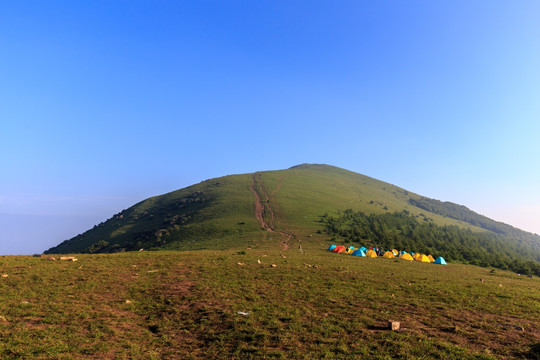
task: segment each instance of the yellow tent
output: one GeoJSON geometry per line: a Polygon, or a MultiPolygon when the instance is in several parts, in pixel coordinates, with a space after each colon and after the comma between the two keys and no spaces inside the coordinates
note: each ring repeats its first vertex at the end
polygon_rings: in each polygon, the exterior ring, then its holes
{"type": "Polygon", "coordinates": [[[422,254],[418,253],[416,253],[413,257],[414,260],[420,261],[419,258],[421,258],[422,254]]]}
{"type": "Polygon", "coordinates": [[[392,251],[388,251],[384,253],[383,257],[386,258],[395,258],[395,257],[392,251]]]}
{"type": "Polygon", "coordinates": [[[429,258],[425,255],[421,255],[416,258],[416,261],[429,263],[430,262],[429,258]]]}
{"type": "Polygon", "coordinates": [[[400,258],[405,260],[412,261],[413,259],[411,255],[407,253],[404,253],[400,258]]]}
{"type": "Polygon", "coordinates": [[[369,250],[366,254],[367,257],[371,257],[372,258],[377,257],[377,255],[375,251],[373,250],[369,250]]]}
{"type": "Polygon", "coordinates": [[[430,262],[434,262],[436,260],[431,256],[433,255],[428,255],[428,258],[430,262]]]}

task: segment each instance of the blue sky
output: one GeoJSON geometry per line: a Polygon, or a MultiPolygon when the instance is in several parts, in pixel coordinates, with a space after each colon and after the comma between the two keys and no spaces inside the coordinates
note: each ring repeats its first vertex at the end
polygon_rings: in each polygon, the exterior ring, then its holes
{"type": "Polygon", "coordinates": [[[540,233],[540,66],[540,3],[536,1],[288,1],[46,1],[11,2],[0,5],[0,154],[0,254],[25,254],[40,252],[87,229],[139,201],[211,178],[237,173],[283,169],[301,163],[326,163],[371,176],[429,197],[462,204],[482,214],[532,232],[540,233]]]}

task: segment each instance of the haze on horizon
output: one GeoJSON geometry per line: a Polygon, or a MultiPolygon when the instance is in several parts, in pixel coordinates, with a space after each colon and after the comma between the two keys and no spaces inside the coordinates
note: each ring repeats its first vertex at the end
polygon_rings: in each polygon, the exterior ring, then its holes
{"type": "Polygon", "coordinates": [[[354,1],[315,1],[303,4],[284,1],[234,2],[207,1],[203,2],[17,2],[3,4],[0,14],[1,123],[0,140],[0,254],[29,254],[43,251],[86,230],[139,201],[214,177],[265,170],[278,170],[302,163],[324,163],[364,174],[431,198],[462,204],[479,213],[533,233],[540,233],[540,143],[537,138],[540,133],[540,3],[533,1],[458,1],[445,3],[414,0],[406,2],[382,2],[354,1]]]}

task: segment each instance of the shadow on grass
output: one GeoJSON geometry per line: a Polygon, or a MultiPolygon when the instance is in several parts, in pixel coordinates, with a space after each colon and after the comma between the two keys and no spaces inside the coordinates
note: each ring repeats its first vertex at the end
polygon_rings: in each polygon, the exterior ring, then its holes
{"type": "Polygon", "coordinates": [[[535,343],[537,344],[532,345],[529,351],[523,353],[517,354],[521,357],[527,359],[536,360],[540,360],[540,343],[535,343]]]}

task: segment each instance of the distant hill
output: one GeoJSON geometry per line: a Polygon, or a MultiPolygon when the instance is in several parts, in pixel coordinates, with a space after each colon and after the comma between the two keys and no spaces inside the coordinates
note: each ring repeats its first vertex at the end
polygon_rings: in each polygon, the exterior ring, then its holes
{"type": "MultiPolygon", "coordinates": [[[[479,215],[461,205],[430,199],[382,181],[329,165],[303,164],[284,170],[258,172],[250,174],[232,175],[208,180],[167,194],[150,198],[132,206],[91,229],[48,250],[47,253],[91,253],[167,249],[184,250],[214,248],[218,249],[261,245],[279,241],[284,249],[296,241],[302,241],[306,246],[321,239],[368,243],[384,245],[379,238],[354,237],[344,231],[341,235],[329,229],[327,219],[339,219],[339,213],[345,211],[380,217],[395,213],[405,215],[407,219],[437,229],[450,228],[459,230],[456,236],[465,239],[471,234],[483,241],[472,241],[479,256],[491,251],[497,260],[479,264],[517,269],[518,262],[525,270],[533,268],[540,262],[540,237],[479,215]],[[490,251],[492,242],[497,245],[490,251]],[[511,252],[509,256],[498,255],[511,252]]],[[[396,228],[387,228],[383,234],[395,233],[406,237],[403,231],[396,228]]],[[[415,244],[430,243],[432,239],[418,239],[415,244]]],[[[457,261],[470,262],[465,256],[455,256],[457,261]]],[[[353,226],[349,219],[349,227],[353,226]]]]}

